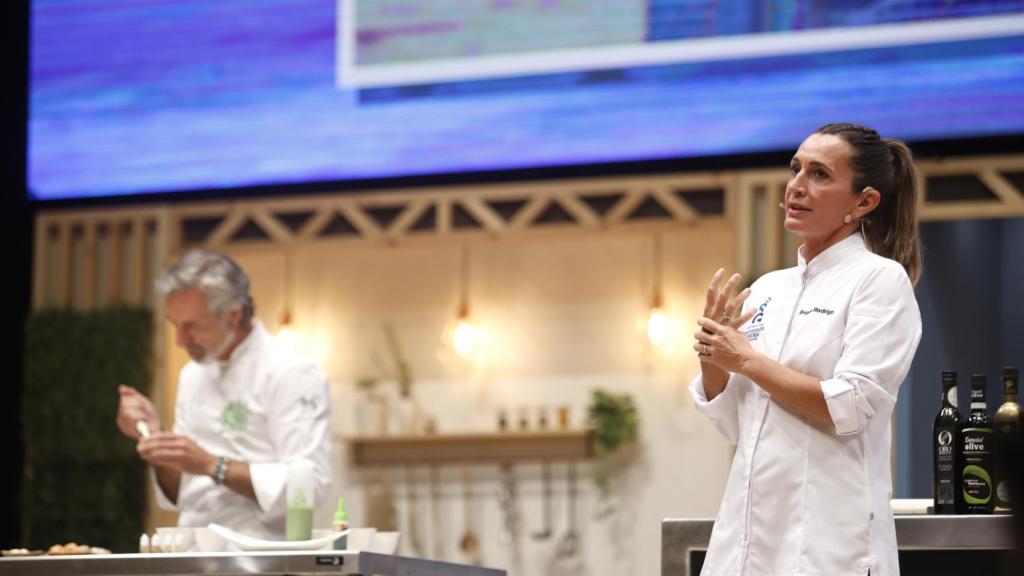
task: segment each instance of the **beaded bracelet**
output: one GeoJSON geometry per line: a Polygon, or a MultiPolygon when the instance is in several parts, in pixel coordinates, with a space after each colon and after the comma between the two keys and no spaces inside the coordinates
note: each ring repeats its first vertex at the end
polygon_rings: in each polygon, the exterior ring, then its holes
{"type": "Polygon", "coordinates": [[[221,456],[218,458],[214,473],[211,477],[216,485],[221,485],[224,481],[230,461],[227,457],[221,456]]]}

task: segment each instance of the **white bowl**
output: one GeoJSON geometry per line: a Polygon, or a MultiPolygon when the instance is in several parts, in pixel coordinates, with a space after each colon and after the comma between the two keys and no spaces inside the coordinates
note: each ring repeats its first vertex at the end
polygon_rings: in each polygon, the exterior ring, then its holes
{"type": "Polygon", "coordinates": [[[373,537],[377,531],[375,528],[350,528],[347,538],[347,551],[358,551],[362,550],[369,551],[373,537]]]}
{"type": "MultiPolygon", "coordinates": [[[[318,529],[314,528],[311,532],[311,536],[312,540],[317,540],[337,533],[333,530],[329,529],[318,529]]],[[[319,550],[328,550],[333,549],[334,543],[335,542],[331,541],[322,546],[319,550]]]]}
{"type": "Polygon", "coordinates": [[[227,544],[227,540],[223,537],[207,527],[200,527],[193,530],[195,540],[197,549],[201,552],[221,552],[226,550],[227,544]]]}
{"type": "Polygon", "coordinates": [[[393,555],[397,552],[400,536],[400,532],[378,532],[374,532],[369,549],[370,552],[393,555]]]}

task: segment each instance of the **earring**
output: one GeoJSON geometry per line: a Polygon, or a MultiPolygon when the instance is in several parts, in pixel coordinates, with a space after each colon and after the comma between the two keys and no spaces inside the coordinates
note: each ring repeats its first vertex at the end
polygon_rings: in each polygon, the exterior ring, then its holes
{"type": "Polygon", "coordinates": [[[849,224],[853,221],[853,217],[849,213],[845,215],[843,220],[845,224],[849,224]]]}

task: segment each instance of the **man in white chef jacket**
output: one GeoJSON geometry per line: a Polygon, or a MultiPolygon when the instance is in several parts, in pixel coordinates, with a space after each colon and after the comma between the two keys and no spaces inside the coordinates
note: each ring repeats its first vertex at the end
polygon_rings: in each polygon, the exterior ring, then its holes
{"type": "Polygon", "coordinates": [[[123,434],[138,441],[138,455],[153,466],[157,499],[162,508],[179,511],[179,525],[199,527],[214,522],[255,537],[283,540],[285,529],[285,493],[288,464],[302,458],[314,464],[315,502],[324,502],[331,480],[329,422],[330,408],[327,378],[312,362],[279,345],[259,321],[254,319],[247,275],[231,258],[217,252],[192,250],[158,277],[155,288],[165,297],[166,318],[175,327],[177,344],[186,350],[192,359],[180,371],[173,429],[164,431],[152,401],[130,387],[121,386],[117,425],[123,434]]]}

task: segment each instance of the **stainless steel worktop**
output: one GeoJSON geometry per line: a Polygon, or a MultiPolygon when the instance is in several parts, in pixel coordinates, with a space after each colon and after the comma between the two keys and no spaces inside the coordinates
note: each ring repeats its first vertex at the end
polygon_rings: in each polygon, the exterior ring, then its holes
{"type": "Polygon", "coordinates": [[[240,552],[152,554],[113,554],[109,555],[9,557],[0,559],[0,574],[42,576],[173,576],[196,575],[221,576],[253,575],[356,574],[366,576],[506,576],[503,570],[366,552],[326,551],[307,552],[240,552]]]}
{"type": "MultiPolygon", "coordinates": [[[[1012,531],[1012,517],[997,515],[986,516],[981,515],[944,516],[940,515],[908,515],[895,517],[898,548],[904,550],[954,549],[963,550],[1008,550],[1013,548],[1012,531]]],[[[669,518],[662,521],[662,576],[690,576],[691,552],[699,550],[706,550],[711,534],[714,519],[681,519],[669,518]]]]}

